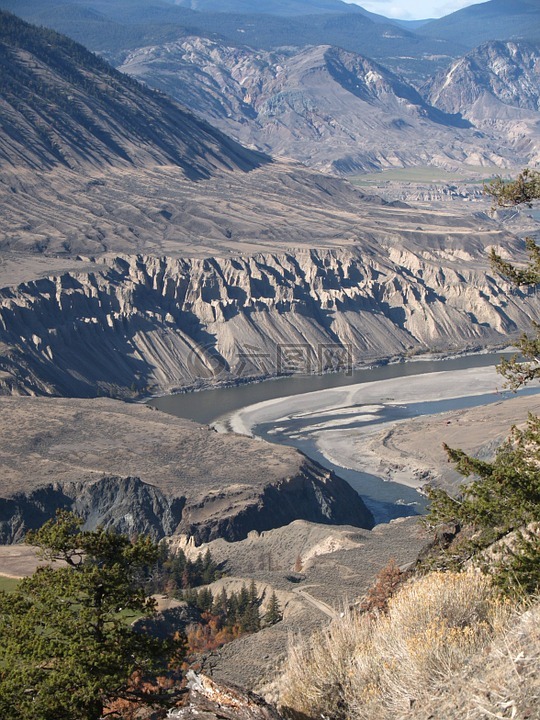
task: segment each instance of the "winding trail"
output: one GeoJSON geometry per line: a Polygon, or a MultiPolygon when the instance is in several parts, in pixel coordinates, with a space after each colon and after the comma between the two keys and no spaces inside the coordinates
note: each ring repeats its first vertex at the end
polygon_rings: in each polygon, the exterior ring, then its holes
{"type": "Polygon", "coordinates": [[[320,611],[332,619],[336,619],[339,617],[339,613],[336,610],[326,603],[316,598],[310,594],[303,588],[296,588],[291,592],[298,594],[310,604],[320,611]]]}

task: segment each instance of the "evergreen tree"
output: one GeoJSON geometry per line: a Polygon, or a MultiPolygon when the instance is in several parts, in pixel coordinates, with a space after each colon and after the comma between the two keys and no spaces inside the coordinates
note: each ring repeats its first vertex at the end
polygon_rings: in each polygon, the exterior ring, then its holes
{"type": "MultiPolygon", "coordinates": [[[[530,336],[524,333],[517,344],[519,353],[509,360],[504,359],[498,369],[513,390],[517,389],[530,381],[540,377],[540,328],[536,325],[536,336],[530,336]]],[[[526,169],[518,177],[515,181],[505,182],[499,178],[488,185],[486,189],[489,194],[493,196],[497,204],[504,207],[525,203],[529,205],[535,200],[540,199],[540,172],[526,169]]],[[[540,282],[540,249],[530,236],[526,241],[526,247],[529,259],[527,264],[519,267],[505,260],[492,248],[490,257],[493,268],[503,276],[518,286],[537,286],[540,282]]]]}
{"type": "Polygon", "coordinates": [[[21,582],[15,594],[0,593],[0,717],[12,720],[99,720],[109,702],[121,698],[173,705],[172,695],[146,692],[133,678],[138,677],[140,681],[155,679],[157,673],[165,673],[169,660],[180,659],[181,644],[155,639],[144,633],[134,631],[128,621],[129,617],[151,616],[155,611],[155,602],[144,593],[145,572],[157,561],[158,549],[148,538],[139,538],[133,542],[124,536],[100,529],[90,532],[81,530],[82,521],[66,511],[59,511],[56,520],[46,523],[42,529],[28,534],[28,542],[38,546],[45,560],[63,560],[64,567],[45,566],[21,582]]]}
{"type": "MultiPolygon", "coordinates": [[[[462,484],[456,498],[440,489],[427,489],[431,501],[426,523],[434,527],[449,522],[468,530],[471,540],[462,544],[460,554],[452,560],[459,562],[512,531],[518,531],[515,539],[500,551],[500,555],[494,566],[497,583],[508,592],[537,592],[540,588],[540,542],[536,534],[526,527],[540,521],[540,418],[530,414],[525,429],[512,428],[510,437],[498,450],[492,462],[478,460],[457,449],[445,448],[449,457],[463,476],[475,478],[469,483],[462,484]]],[[[516,356],[509,361],[503,361],[498,369],[514,390],[540,376],[540,336],[532,337],[523,334],[518,346],[522,357],[516,356]]],[[[487,189],[500,206],[509,206],[540,199],[540,172],[525,170],[514,182],[506,183],[499,179],[490,184],[487,189]]],[[[494,250],[491,254],[492,266],[517,285],[537,285],[540,281],[540,248],[529,237],[526,242],[530,261],[523,267],[518,267],[500,257],[494,250]]]]}
{"type": "Polygon", "coordinates": [[[199,591],[198,598],[198,607],[201,612],[210,612],[212,608],[214,600],[212,591],[208,588],[204,588],[199,591]]]}
{"type": "Polygon", "coordinates": [[[525,169],[518,176],[515,180],[508,182],[499,177],[489,183],[485,188],[486,193],[494,197],[497,205],[501,207],[511,207],[522,204],[531,205],[533,201],[540,198],[540,172],[535,170],[525,169]]]}
{"type": "Polygon", "coordinates": [[[237,600],[237,610],[238,616],[242,616],[246,611],[249,605],[250,598],[248,590],[244,582],[238,595],[237,600]]]}
{"type": "Polygon", "coordinates": [[[245,609],[240,614],[240,623],[241,629],[245,632],[257,632],[260,628],[260,606],[262,599],[258,597],[256,584],[253,579],[250,584],[250,588],[247,591],[247,601],[245,605],[245,609]]]}
{"type": "Polygon", "coordinates": [[[212,613],[223,621],[227,620],[228,608],[228,597],[225,588],[222,588],[221,592],[214,598],[214,602],[212,610],[212,613]]]}
{"type": "Polygon", "coordinates": [[[268,608],[267,612],[265,616],[265,620],[268,625],[273,625],[277,623],[282,620],[283,615],[282,614],[280,605],[277,597],[275,591],[273,591],[270,599],[268,608]]]}
{"type": "Polygon", "coordinates": [[[203,559],[202,579],[202,584],[209,584],[216,579],[217,571],[217,566],[212,557],[209,549],[207,549],[203,559]]]}
{"type": "Polygon", "coordinates": [[[232,592],[228,599],[227,604],[227,608],[226,625],[230,628],[234,626],[237,623],[239,616],[238,599],[238,595],[232,592]]]}

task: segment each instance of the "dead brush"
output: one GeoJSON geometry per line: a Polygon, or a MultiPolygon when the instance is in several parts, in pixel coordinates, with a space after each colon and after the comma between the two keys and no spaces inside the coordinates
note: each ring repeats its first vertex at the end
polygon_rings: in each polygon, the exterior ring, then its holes
{"type": "MultiPolygon", "coordinates": [[[[307,639],[296,636],[290,638],[288,657],[280,685],[280,704],[285,715],[293,718],[306,717],[330,718],[334,720],[346,720],[355,691],[354,686],[359,681],[356,660],[359,653],[366,651],[366,668],[373,643],[371,635],[376,623],[373,617],[361,615],[347,608],[339,619],[332,622],[326,627],[307,639]]],[[[376,668],[369,668],[369,674],[376,668]]]]}
{"type": "Polygon", "coordinates": [[[291,646],[282,682],[281,705],[301,713],[309,718],[327,717],[333,720],[379,720],[405,712],[435,686],[454,672],[479,649],[485,646],[499,629],[503,627],[509,615],[508,606],[496,599],[489,578],[477,572],[457,573],[436,572],[406,583],[389,602],[387,614],[361,614],[350,611],[308,640],[296,640],[291,646]]]}

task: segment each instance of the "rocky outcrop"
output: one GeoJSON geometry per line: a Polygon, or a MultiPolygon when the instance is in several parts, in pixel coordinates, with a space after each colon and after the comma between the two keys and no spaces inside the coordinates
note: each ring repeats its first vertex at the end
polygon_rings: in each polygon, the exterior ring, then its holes
{"type": "Polygon", "coordinates": [[[0,544],[6,544],[20,542],[28,530],[39,528],[48,520],[55,515],[56,510],[69,507],[73,501],[58,484],[48,484],[29,492],[19,491],[0,499],[0,544]]]}
{"type": "Polygon", "coordinates": [[[177,534],[189,537],[197,544],[221,537],[231,541],[243,539],[253,530],[262,531],[286,525],[297,519],[324,523],[371,527],[374,520],[358,494],[344,481],[293,449],[231,434],[218,434],[209,428],[142,406],[107,399],[83,400],[40,398],[0,398],[0,463],[2,467],[2,490],[0,500],[0,544],[19,541],[28,529],[39,527],[60,508],[69,508],[84,519],[87,529],[103,526],[130,535],[147,534],[157,539],[177,534]]]}
{"type": "Polygon", "coordinates": [[[170,711],[168,717],[175,720],[284,720],[274,707],[268,704],[258,695],[235,686],[216,682],[204,675],[198,675],[190,670],[187,675],[189,692],[183,707],[177,710],[170,711]]]}
{"type": "Polygon", "coordinates": [[[243,539],[252,531],[263,531],[286,525],[295,520],[302,519],[313,522],[371,527],[374,521],[360,497],[347,483],[331,473],[326,472],[308,461],[297,476],[253,490],[250,498],[244,496],[240,498],[238,490],[225,486],[221,491],[193,500],[191,489],[185,488],[189,499],[184,496],[167,496],[157,488],[142,482],[139,477],[105,477],[89,483],[47,485],[28,493],[20,492],[6,498],[0,498],[0,544],[22,541],[27,530],[40,528],[44,522],[54,517],[57,509],[68,509],[84,519],[84,529],[94,529],[100,526],[131,536],[143,534],[158,540],[166,536],[180,534],[190,538],[197,544],[223,538],[231,542],[243,539]]]}
{"type": "Polygon", "coordinates": [[[8,498],[0,498],[0,543],[6,544],[21,541],[28,530],[40,528],[44,522],[54,517],[57,509],[69,509],[84,519],[86,529],[94,529],[100,526],[111,528],[128,535],[146,534],[158,539],[173,532],[181,517],[184,498],[168,499],[156,488],[144,483],[138,478],[105,477],[92,483],[49,484],[27,493],[18,492],[8,498]]]}
{"type": "MultiPolygon", "coordinates": [[[[0,340],[2,347],[0,386],[5,393],[93,396],[100,394],[132,395],[275,374],[279,372],[336,369],[348,351],[354,364],[421,351],[453,351],[506,342],[539,316],[535,296],[530,297],[489,274],[485,258],[488,244],[503,239],[489,227],[464,243],[459,237],[438,236],[435,229],[417,228],[419,240],[389,244],[364,242],[358,251],[328,250],[259,255],[247,258],[178,260],[129,255],[95,265],[95,272],[71,273],[27,283],[0,291],[0,340]]],[[[512,242],[500,252],[518,252],[512,242]]]]}
{"type": "Polygon", "coordinates": [[[230,490],[212,494],[196,505],[186,506],[176,532],[194,538],[197,544],[223,538],[233,541],[244,539],[252,529],[260,532],[287,525],[297,519],[318,523],[372,527],[373,519],[361,499],[349,484],[331,472],[326,472],[313,463],[307,462],[294,477],[288,477],[274,484],[265,486],[260,493],[242,507],[238,507],[236,500],[230,490]]]}

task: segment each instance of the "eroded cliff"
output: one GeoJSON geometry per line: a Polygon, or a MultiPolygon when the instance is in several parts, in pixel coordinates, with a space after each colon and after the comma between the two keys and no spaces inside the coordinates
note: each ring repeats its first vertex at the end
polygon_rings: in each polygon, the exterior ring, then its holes
{"type": "Polygon", "coordinates": [[[494,242],[506,256],[516,252],[516,244],[491,229],[482,233],[481,224],[478,236],[460,239],[417,228],[418,239],[364,243],[356,250],[316,250],[233,258],[177,259],[140,256],[123,256],[96,262],[94,271],[79,273],[69,272],[3,289],[0,293],[1,388],[3,393],[75,396],[137,395],[269,375],[290,370],[329,370],[344,357],[339,348],[349,349],[353,364],[422,351],[453,351],[505,343],[540,317],[536,296],[528,296],[489,274],[485,251],[494,242]],[[299,360],[296,366],[289,365],[291,351],[299,360]]]}
{"type": "Polygon", "coordinates": [[[348,484],[292,448],[282,447],[240,436],[219,434],[206,427],[146,407],[103,399],[0,398],[0,420],[2,483],[0,498],[0,543],[19,542],[29,528],[38,528],[60,508],[68,508],[85,519],[88,529],[101,525],[128,534],[149,534],[156,538],[178,534],[191,537],[197,544],[221,537],[233,541],[245,538],[251,530],[263,531],[303,519],[314,522],[371,527],[374,520],[359,496],[348,484]]]}

